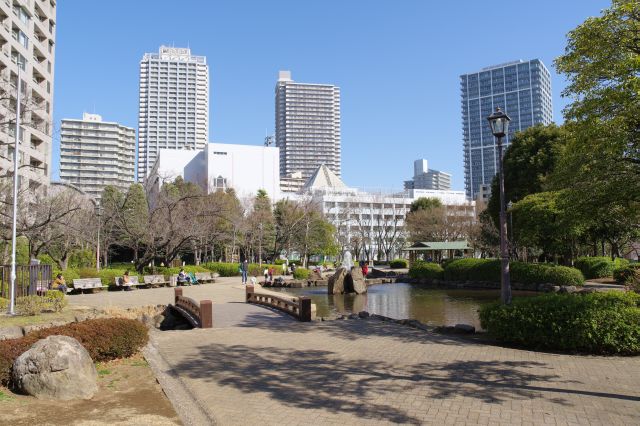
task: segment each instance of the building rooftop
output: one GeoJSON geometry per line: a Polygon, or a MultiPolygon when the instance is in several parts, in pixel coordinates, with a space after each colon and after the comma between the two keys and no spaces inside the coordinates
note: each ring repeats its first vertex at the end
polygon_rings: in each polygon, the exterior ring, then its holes
{"type": "Polygon", "coordinates": [[[302,188],[302,191],[327,190],[337,190],[348,189],[342,180],[324,164],[321,164],[309,178],[302,188]]]}

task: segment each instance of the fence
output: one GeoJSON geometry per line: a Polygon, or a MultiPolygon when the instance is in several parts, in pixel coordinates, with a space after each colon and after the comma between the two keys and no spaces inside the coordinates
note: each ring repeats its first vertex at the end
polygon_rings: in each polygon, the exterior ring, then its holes
{"type": "Polygon", "coordinates": [[[212,328],[213,324],[212,308],[212,304],[211,300],[202,300],[198,303],[193,299],[182,295],[182,289],[175,288],[174,291],[174,303],[173,308],[176,310],[188,321],[196,328],[212,328]]]}
{"type": "MultiPolygon", "coordinates": [[[[16,266],[16,297],[19,297],[37,294],[38,289],[47,289],[52,280],[52,265],[22,265],[16,266]]],[[[5,298],[10,298],[11,276],[11,265],[4,265],[0,267],[0,297],[5,298]]]]}
{"type": "Polygon", "coordinates": [[[271,307],[286,313],[292,316],[302,322],[309,322],[314,320],[316,309],[315,305],[311,303],[311,299],[305,296],[299,297],[287,297],[286,295],[263,290],[261,286],[246,285],[246,302],[271,307]]]}

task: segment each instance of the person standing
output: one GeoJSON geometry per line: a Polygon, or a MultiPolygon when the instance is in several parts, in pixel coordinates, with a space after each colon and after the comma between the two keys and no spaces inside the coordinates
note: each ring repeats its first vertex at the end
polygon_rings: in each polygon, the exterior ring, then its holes
{"type": "Polygon", "coordinates": [[[248,270],[249,268],[248,261],[246,258],[241,264],[241,265],[242,283],[243,285],[247,283],[248,270]]]}
{"type": "Polygon", "coordinates": [[[273,279],[274,271],[273,267],[269,267],[268,272],[268,274],[269,282],[273,282],[273,279]]]}
{"type": "Polygon", "coordinates": [[[266,266],[263,272],[264,277],[264,281],[265,283],[268,282],[269,271],[267,267],[266,266]]]}

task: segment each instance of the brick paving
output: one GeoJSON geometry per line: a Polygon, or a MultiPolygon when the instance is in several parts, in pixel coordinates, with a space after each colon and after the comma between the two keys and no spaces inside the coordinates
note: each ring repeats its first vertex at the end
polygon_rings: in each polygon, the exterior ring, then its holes
{"type": "MultiPolygon", "coordinates": [[[[227,306],[218,308],[219,315],[233,319],[207,330],[153,332],[153,347],[166,363],[168,372],[203,411],[210,423],[225,424],[456,424],[493,424],[526,425],[543,424],[640,425],[640,357],[606,357],[562,355],[503,348],[435,334],[373,319],[332,321],[320,323],[299,323],[262,308],[242,308],[243,290],[233,280],[219,284],[185,289],[185,294],[195,298],[209,294],[214,301],[227,306]]],[[[171,296],[170,288],[123,293],[122,300],[132,305],[171,296]]],[[[99,306],[99,296],[79,299],[71,303],[99,306]]],[[[107,303],[119,303],[114,298],[107,303]]]]}

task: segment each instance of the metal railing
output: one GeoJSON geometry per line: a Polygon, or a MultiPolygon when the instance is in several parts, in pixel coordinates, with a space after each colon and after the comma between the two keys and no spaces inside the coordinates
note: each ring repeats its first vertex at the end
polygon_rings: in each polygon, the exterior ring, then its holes
{"type": "MultiPolygon", "coordinates": [[[[35,295],[40,291],[48,288],[52,280],[52,265],[21,265],[16,267],[16,297],[35,295]]],[[[2,265],[0,268],[0,297],[5,298],[10,298],[11,274],[11,265],[2,265]]]]}

